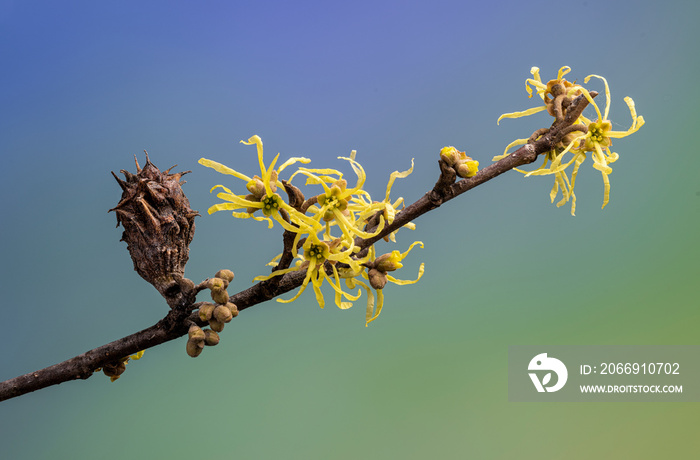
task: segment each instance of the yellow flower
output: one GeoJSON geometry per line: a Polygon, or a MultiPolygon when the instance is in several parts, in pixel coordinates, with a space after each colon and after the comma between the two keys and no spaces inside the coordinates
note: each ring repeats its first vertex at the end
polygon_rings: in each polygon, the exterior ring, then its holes
{"type": "Polygon", "coordinates": [[[259,276],[253,279],[257,281],[264,280],[294,271],[306,269],[306,276],[299,290],[294,297],[286,300],[278,298],[277,301],[283,303],[289,303],[294,301],[303,293],[310,281],[315,292],[317,302],[322,309],[326,305],[321,289],[324,280],[328,280],[329,284],[342,295],[352,297],[343,291],[335,281],[337,276],[336,263],[343,263],[349,265],[353,270],[361,271],[360,262],[352,258],[356,248],[353,240],[347,241],[337,238],[332,241],[320,240],[315,233],[310,233],[302,246],[303,254],[299,255],[296,250],[296,243],[293,250],[294,256],[301,258],[294,267],[281,270],[277,270],[266,276],[259,276]],[[330,261],[334,275],[333,279],[326,274],[325,262],[330,261]]]}
{"type": "MultiPolygon", "coordinates": [[[[412,158],[410,169],[403,171],[395,171],[391,173],[386,189],[384,201],[379,202],[365,201],[365,196],[357,196],[353,198],[353,202],[359,206],[362,211],[358,213],[356,221],[366,221],[372,217],[378,210],[382,210],[382,214],[387,225],[393,224],[398,208],[403,204],[404,199],[401,197],[392,202],[391,196],[391,190],[397,178],[405,178],[413,172],[414,161],[412,158]]],[[[398,231],[398,229],[383,238],[386,241],[396,242],[395,236],[398,231]]],[[[413,230],[417,227],[413,222],[410,222],[401,227],[413,230]]]]}
{"type": "Polygon", "coordinates": [[[476,175],[478,171],[479,162],[466,155],[466,153],[458,150],[452,146],[446,146],[441,149],[440,154],[441,159],[451,167],[454,168],[458,176],[465,178],[472,177],[476,175]]]}
{"type": "MultiPolygon", "coordinates": [[[[281,304],[297,300],[310,284],[320,307],[326,306],[322,288],[324,281],[333,289],[335,304],[342,309],[350,308],[353,302],[359,299],[364,287],[368,294],[367,323],[377,317],[383,305],[383,294],[378,292],[378,306],[375,314],[375,297],[370,288],[363,280],[374,256],[374,247],[370,246],[363,258],[358,256],[362,248],[355,246],[357,238],[365,239],[377,236],[383,229],[386,222],[393,222],[403,198],[391,202],[390,191],[396,179],[408,176],[413,170],[413,161],[410,169],[402,172],[395,171],[391,174],[383,202],[375,202],[363,188],[366,178],[365,171],[355,159],[356,151],[352,151],[350,157],[338,157],[349,162],[357,177],[356,185],[350,187],[340,171],[333,169],[312,169],[300,167],[284,182],[278,178],[286,167],[297,162],[308,163],[306,158],[293,158],[275,169],[279,154],[266,166],[263,161],[263,148],[261,139],[256,135],[243,144],[257,146],[261,175],[250,177],[212,160],[200,159],[200,164],[245,181],[249,195],[238,195],[220,184],[211,189],[224,189],[216,195],[226,202],[210,207],[209,214],[228,209],[237,217],[268,221],[271,228],[275,219],[286,229],[295,232],[290,254],[297,260],[292,267],[276,270],[266,276],[257,276],[254,281],[266,280],[292,272],[303,270],[305,276],[296,294],[290,299],[277,299],[281,304]],[[276,191],[292,181],[297,174],[306,176],[306,185],[320,185],[323,190],[321,194],[304,201],[303,194],[296,187],[288,191],[295,196],[295,208],[286,203],[276,191]],[[358,288],[356,295],[342,286],[342,279],[351,290],[358,288]],[[337,237],[332,234],[336,225],[341,234],[337,237]],[[258,210],[262,211],[263,217],[252,216],[258,210]],[[234,212],[242,209],[246,212],[234,212]]],[[[423,244],[417,241],[404,253],[394,251],[378,259],[373,269],[387,280],[399,284],[410,284],[416,282],[395,279],[386,273],[402,267],[401,261],[416,244],[423,244]]],[[[476,171],[478,164],[466,156],[456,158],[467,172],[476,171]]],[[[282,253],[267,265],[275,266],[282,253]]],[[[421,263],[418,279],[422,276],[424,267],[421,263]]],[[[404,227],[416,228],[412,222],[404,227]]],[[[395,231],[388,236],[394,240],[395,231]]]]}
{"type": "MultiPolygon", "coordinates": [[[[633,100],[628,97],[624,99],[628,106],[633,120],[632,126],[627,131],[612,131],[612,123],[608,118],[611,100],[609,87],[605,78],[597,75],[590,75],[583,80],[585,84],[593,77],[603,80],[605,86],[606,104],[603,114],[586,88],[566,81],[563,76],[571,70],[567,67],[561,67],[557,80],[551,81],[546,85],[541,82],[538,68],[533,67],[531,72],[535,78],[526,80],[526,88],[531,98],[532,92],[529,85],[533,86],[545,103],[545,107],[536,108],[502,115],[499,119],[506,118],[516,118],[533,114],[546,109],[554,118],[561,119],[565,111],[563,101],[582,94],[595,109],[598,117],[595,122],[581,115],[574,124],[586,126],[587,133],[573,131],[553,150],[544,155],[544,162],[538,169],[529,172],[515,169],[528,177],[539,175],[555,175],[555,182],[549,196],[553,202],[560,189],[562,193],[562,200],[557,203],[558,208],[572,199],[571,215],[575,215],[576,199],[574,192],[575,181],[580,166],[586,158],[586,153],[590,152],[593,159],[593,167],[602,173],[604,184],[604,198],[602,208],[606,206],[609,201],[610,182],[608,177],[613,169],[609,166],[619,158],[618,154],[610,150],[611,138],[620,138],[635,133],[644,123],[643,117],[637,115],[633,100]],[[564,157],[569,151],[574,156],[569,160],[564,162],[564,157]],[[573,165],[570,181],[565,170],[573,165]]],[[[537,138],[547,129],[537,131],[528,139],[518,139],[509,144],[502,155],[493,157],[493,161],[497,161],[509,155],[508,151],[513,147],[526,144],[537,138]]]]}
{"type": "MultiPolygon", "coordinates": [[[[369,270],[375,270],[385,277],[387,282],[388,281],[398,285],[407,285],[417,283],[421,278],[424,272],[424,263],[420,264],[418,276],[415,280],[403,280],[397,279],[385,272],[389,271],[393,271],[402,267],[401,261],[410,253],[414,246],[419,245],[422,249],[424,246],[421,241],[414,241],[406,251],[402,253],[396,250],[374,259],[374,245],[369,249],[371,262],[365,265],[373,267],[369,270]]],[[[364,283],[361,284],[367,291],[368,298],[366,316],[366,326],[377,318],[381,312],[384,302],[383,289],[376,289],[377,293],[377,302],[375,311],[375,305],[374,298],[369,287],[364,283]]],[[[372,275],[368,272],[361,273],[363,277],[369,280],[372,275]]],[[[360,283],[359,281],[355,280],[355,282],[360,283]]]]}
{"type": "Polygon", "coordinates": [[[570,67],[566,66],[559,69],[557,79],[551,80],[545,85],[540,78],[538,67],[532,67],[530,71],[534,78],[526,80],[526,89],[530,98],[533,96],[530,84],[535,88],[536,92],[544,101],[545,105],[536,107],[519,112],[507,113],[500,116],[497,121],[498,125],[503,118],[517,118],[534,114],[542,111],[547,110],[550,115],[558,118],[562,118],[562,101],[567,97],[574,97],[581,94],[582,87],[563,78],[563,76],[570,72],[570,67]]]}
{"type": "Polygon", "coordinates": [[[209,214],[225,210],[233,211],[232,216],[239,218],[251,218],[261,221],[267,221],[271,229],[273,225],[272,218],[286,229],[295,232],[317,230],[321,228],[319,224],[290,206],[276,192],[279,187],[283,188],[283,184],[279,181],[278,176],[286,167],[298,162],[303,163],[310,163],[309,159],[301,157],[292,157],[275,170],[275,165],[279,157],[279,153],[266,168],[263,159],[263,145],[259,136],[256,135],[241,143],[248,145],[256,144],[261,175],[252,178],[217,162],[203,158],[198,162],[223,174],[231,175],[245,181],[250,195],[237,195],[223,185],[215,185],[210,191],[220,188],[225,191],[217,193],[217,197],[228,202],[214,205],[207,210],[209,214]],[[280,210],[284,210],[289,214],[291,225],[280,214],[280,210]],[[257,217],[252,214],[259,209],[263,212],[263,217],[257,217]],[[240,209],[245,209],[245,212],[235,212],[240,209]]]}
{"type": "MultiPolygon", "coordinates": [[[[583,93],[594,108],[598,117],[597,121],[592,121],[583,116],[578,120],[587,126],[588,132],[584,135],[576,137],[563,152],[560,157],[568,151],[574,152],[574,158],[566,164],[555,167],[557,172],[567,168],[570,164],[575,163],[569,193],[573,193],[576,175],[579,167],[586,158],[586,152],[590,152],[594,163],[593,167],[601,172],[604,183],[604,197],[601,209],[605,207],[609,201],[610,185],[609,176],[612,172],[610,165],[619,159],[619,155],[610,149],[612,143],[611,138],[622,138],[637,132],[645,123],[644,118],[637,115],[634,102],[629,96],[624,98],[629,109],[633,121],[631,127],[625,131],[612,131],[612,123],[608,118],[611,100],[609,87],[606,78],[596,75],[589,75],[583,80],[586,84],[593,77],[603,80],[605,88],[606,103],[604,113],[601,113],[600,109],[587,90],[583,89],[583,93]]],[[[572,204],[572,216],[575,210],[575,200],[572,204]]]]}
{"type": "Polygon", "coordinates": [[[357,182],[354,187],[348,188],[346,180],[342,178],[342,173],[333,169],[315,169],[299,168],[295,174],[302,174],[307,176],[307,184],[320,184],[324,190],[323,194],[318,195],[317,200],[318,206],[312,206],[307,210],[313,214],[313,219],[319,222],[324,221],[326,225],[326,237],[330,239],[330,229],[332,225],[338,225],[346,239],[353,239],[357,237],[368,239],[375,236],[384,229],[384,218],[380,218],[379,224],[374,232],[366,232],[360,228],[364,223],[363,216],[374,213],[383,208],[381,204],[371,204],[361,198],[365,197],[370,198],[369,194],[363,188],[366,177],[363,167],[355,159],[356,151],[352,150],[350,157],[338,157],[349,162],[357,176],[357,182]]]}

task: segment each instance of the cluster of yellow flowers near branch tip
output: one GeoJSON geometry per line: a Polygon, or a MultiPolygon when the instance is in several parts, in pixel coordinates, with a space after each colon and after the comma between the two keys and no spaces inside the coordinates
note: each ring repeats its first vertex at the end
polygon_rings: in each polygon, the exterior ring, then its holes
{"type": "MultiPolygon", "coordinates": [[[[224,201],[209,208],[209,214],[225,210],[232,211],[233,216],[267,222],[270,229],[277,222],[286,230],[295,234],[290,253],[296,261],[291,267],[278,268],[279,254],[269,265],[276,267],[270,275],[256,277],[254,281],[262,281],[296,271],[305,271],[305,277],[299,290],[292,298],[276,300],[285,303],[295,301],[311,283],[317,302],[323,308],[325,304],[322,287],[325,281],[334,293],[335,304],[342,309],[347,309],[361,296],[363,288],[367,294],[366,324],[374,320],[381,311],[384,299],[382,290],[387,281],[400,285],[416,283],[423,273],[424,265],[420,265],[418,277],[412,281],[401,281],[385,273],[402,267],[401,262],[415,245],[423,243],[415,241],[406,252],[392,251],[389,255],[376,257],[374,244],[364,251],[356,244],[356,240],[376,237],[387,225],[392,223],[399,207],[404,203],[402,197],[391,202],[390,193],[395,179],[407,177],[414,169],[391,173],[383,201],[373,201],[369,193],[363,189],[366,178],[365,170],[356,160],[356,151],[352,151],[349,157],[337,157],[348,162],[356,176],[355,186],[350,186],[340,171],[333,169],[315,169],[298,166],[288,179],[283,180],[279,177],[286,168],[297,163],[307,164],[311,161],[302,157],[291,158],[275,169],[279,153],[267,167],[264,162],[262,139],[256,135],[241,143],[256,145],[261,174],[250,177],[212,160],[201,158],[198,163],[222,173],[245,181],[248,194],[237,194],[222,185],[217,185],[210,190],[222,189],[216,196],[224,201]],[[317,187],[317,193],[307,199],[301,191],[290,183],[297,176],[306,177],[305,186],[317,187]],[[277,191],[284,190],[290,199],[286,202],[277,191]],[[371,287],[377,291],[376,302],[371,287]],[[254,215],[260,209],[262,216],[254,215]],[[381,278],[384,283],[372,281],[381,278]],[[351,293],[357,287],[357,294],[351,293]]],[[[396,230],[385,238],[395,243],[396,230]]],[[[412,229],[416,226],[411,223],[403,226],[412,229]]]]}
{"type": "MultiPolygon", "coordinates": [[[[557,120],[562,120],[568,106],[573,98],[583,95],[594,108],[597,116],[595,121],[581,115],[575,122],[571,130],[553,150],[544,155],[544,162],[539,168],[529,172],[517,170],[527,176],[554,175],[555,181],[549,197],[553,203],[560,190],[563,198],[556,205],[561,206],[571,200],[571,214],[575,215],[576,199],[574,188],[577,174],[581,165],[590,153],[593,161],[593,167],[601,172],[604,185],[603,209],[609,201],[610,185],[609,176],[612,172],[611,166],[620,156],[611,150],[612,138],[622,138],[634,133],[645,124],[643,117],[637,115],[634,102],[629,96],[624,98],[632,118],[632,125],[625,131],[612,131],[612,123],[608,118],[611,100],[608,84],[604,76],[590,75],[583,80],[586,85],[592,77],[603,81],[606,100],[604,112],[602,112],[587,89],[580,85],[563,78],[571,69],[566,65],[559,70],[557,78],[544,85],[539,74],[539,68],[535,67],[531,69],[532,78],[526,80],[526,87],[529,97],[533,96],[532,88],[545,104],[523,111],[504,114],[499,117],[498,122],[505,118],[517,118],[534,114],[545,110],[557,120]],[[571,179],[565,171],[572,166],[571,179]],[[566,154],[571,154],[571,159],[565,159],[566,154]]],[[[507,146],[503,155],[495,156],[493,162],[505,158],[512,147],[535,141],[548,130],[537,130],[529,139],[518,139],[507,146]]]]}

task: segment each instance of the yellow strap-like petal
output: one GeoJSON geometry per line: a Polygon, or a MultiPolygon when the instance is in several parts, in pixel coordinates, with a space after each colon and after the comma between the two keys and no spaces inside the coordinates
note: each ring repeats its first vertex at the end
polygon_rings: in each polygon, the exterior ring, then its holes
{"type": "MultiPolygon", "coordinates": [[[[604,77],[597,75],[593,74],[588,76],[584,79],[584,83],[588,83],[591,77],[594,77],[603,80],[605,88],[606,104],[603,118],[598,118],[601,120],[607,120],[608,118],[611,101],[611,96],[609,88],[607,81],[604,77]]],[[[600,113],[598,113],[599,117],[600,117],[600,113]]]]}
{"type": "Polygon", "coordinates": [[[561,80],[563,77],[565,75],[571,71],[571,68],[568,66],[564,66],[559,69],[559,70],[557,78],[559,80],[561,80]]]}
{"type": "Polygon", "coordinates": [[[500,121],[504,118],[517,118],[527,116],[546,110],[546,106],[541,106],[537,107],[531,108],[524,111],[508,113],[502,115],[497,119],[497,124],[500,124],[500,121]]]}
{"type": "Polygon", "coordinates": [[[212,168],[218,172],[223,174],[232,175],[247,182],[251,180],[249,177],[213,160],[209,160],[204,158],[199,158],[198,163],[206,167],[212,168]]]}
{"type": "Polygon", "coordinates": [[[298,162],[304,164],[308,164],[311,160],[307,158],[303,157],[291,157],[282,164],[276,172],[280,173],[287,167],[298,162]]]}
{"type": "Polygon", "coordinates": [[[292,267],[290,268],[274,271],[269,275],[263,275],[257,276],[252,280],[255,281],[262,281],[270,279],[274,277],[283,275],[290,272],[297,271],[299,267],[292,267]]]}
{"type": "Polygon", "coordinates": [[[508,150],[513,147],[517,145],[523,145],[527,143],[529,139],[516,139],[516,140],[507,145],[502,155],[494,156],[491,161],[498,161],[508,156],[509,155],[508,150]]]}
{"type": "Polygon", "coordinates": [[[400,258],[402,260],[404,258],[410,253],[414,246],[419,245],[420,245],[421,248],[424,248],[424,245],[422,241],[414,241],[405,252],[401,253],[400,258]]]}
{"type": "Polygon", "coordinates": [[[375,301],[375,297],[372,291],[366,284],[362,283],[365,286],[367,294],[366,317],[366,326],[377,317],[374,315],[375,301]]]}
{"type": "Polygon", "coordinates": [[[395,171],[390,174],[390,178],[387,186],[385,198],[386,202],[390,200],[390,191],[393,185],[394,181],[398,178],[405,178],[413,172],[414,164],[414,159],[412,158],[411,162],[411,166],[408,170],[401,172],[395,171]]]}
{"type": "MultiPolygon", "coordinates": [[[[366,320],[366,326],[377,318],[381,312],[383,305],[384,301],[383,290],[378,290],[377,293],[377,298],[376,313],[370,318],[366,320]]],[[[374,304],[374,298],[372,298],[372,304],[374,304]]],[[[369,300],[368,302],[368,311],[369,309],[369,300]]]]}
{"type": "Polygon", "coordinates": [[[421,263],[419,270],[418,277],[414,280],[400,280],[395,278],[390,275],[387,274],[387,279],[393,283],[399,285],[408,285],[417,283],[421,278],[423,275],[425,267],[424,268],[424,263],[421,263]]]}
{"type": "Polygon", "coordinates": [[[349,161],[353,169],[357,176],[357,182],[355,187],[351,189],[353,193],[362,189],[363,185],[366,180],[366,175],[364,170],[362,166],[356,161],[352,158],[344,157],[338,157],[338,159],[343,159],[349,161]]]}
{"type": "Polygon", "coordinates": [[[239,209],[242,207],[234,203],[220,203],[210,207],[208,210],[208,214],[212,214],[216,212],[227,210],[232,210],[239,209]]]}
{"type": "MultiPolygon", "coordinates": [[[[262,179],[268,196],[272,195],[273,192],[271,188],[272,172],[276,163],[279,158],[280,154],[278,153],[274,158],[267,169],[263,169],[262,174],[262,179]]],[[[264,165],[261,166],[264,168],[264,165]]]]}
{"type": "Polygon", "coordinates": [[[220,188],[224,189],[227,193],[233,194],[233,192],[229,189],[226,187],[222,185],[216,185],[210,189],[210,193],[214,191],[215,189],[220,188]]]}
{"type": "Polygon", "coordinates": [[[266,170],[263,159],[263,144],[261,139],[258,135],[254,135],[246,141],[241,140],[240,143],[244,144],[249,145],[255,144],[257,148],[257,152],[259,164],[261,175],[265,174],[266,170]]]}
{"type": "Polygon", "coordinates": [[[582,92],[590,104],[595,108],[598,118],[599,122],[603,120],[602,115],[598,106],[591,95],[590,94],[585,88],[582,88],[582,92]]]}
{"type": "MultiPolygon", "coordinates": [[[[234,204],[239,208],[257,208],[262,209],[263,205],[261,202],[249,200],[242,196],[233,194],[224,193],[220,193],[216,196],[234,204]]],[[[229,209],[237,209],[235,208],[226,208],[229,209]]]]}

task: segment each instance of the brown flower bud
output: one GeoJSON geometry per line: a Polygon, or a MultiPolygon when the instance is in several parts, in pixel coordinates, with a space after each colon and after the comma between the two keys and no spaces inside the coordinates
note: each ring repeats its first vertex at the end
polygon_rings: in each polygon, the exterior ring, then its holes
{"type": "Polygon", "coordinates": [[[228,284],[225,280],[217,277],[215,277],[207,280],[206,285],[207,288],[212,290],[219,289],[226,289],[228,284]]]}
{"type": "Polygon", "coordinates": [[[220,340],[218,333],[212,330],[208,329],[206,329],[205,331],[204,329],[205,337],[205,344],[209,346],[214,346],[218,344],[220,340]]]}
{"type": "Polygon", "coordinates": [[[246,184],[247,190],[254,196],[258,202],[265,193],[266,193],[265,186],[261,179],[257,175],[246,184]]]}
{"type": "Polygon", "coordinates": [[[386,274],[385,273],[373,268],[368,271],[368,275],[370,284],[373,288],[378,290],[383,289],[388,281],[386,274]]]}
{"type": "Polygon", "coordinates": [[[189,328],[188,335],[190,340],[201,341],[205,339],[205,335],[203,330],[198,326],[197,325],[193,325],[189,328]]]}
{"type": "Polygon", "coordinates": [[[126,363],[121,361],[117,361],[119,362],[114,362],[106,364],[103,369],[103,373],[107,376],[112,377],[117,377],[121,375],[125,371],[126,367],[126,363]]]}
{"type": "Polygon", "coordinates": [[[230,302],[229,301],[226,305],[226,307],[228,307],[231,312],[232,316],[234,317],[238,316],[239,312],[236,305],[234,303],[230,302]]]}
{"type": "Polygon", "coordinates": [[[220,304],[224,305],[229,301],[229,297],[228,292],[224,289],[212,289],[211,292],[211,296],[214,301],[218,304],[220,304]]]}
{"type": "Polygon", "coordinates": [[[223,323],[227,323],[231,321],[233,317],[231,310],[225,305],[218,305],[215,309],[213,313],[214,319],[223,323]]]}
{"type": "Polygon", "coordinates": [[[216,305],[208,302],[202,305],[199,310],[199,316],[202,321],[207,321],[207,322],[211,319],[213,312],[216,307],[216,305]]]}
{"type": "Polygon", "coordinates": [[[216,278],[219,278],[224,280],[230,282],[234,279],[234,274],[231,270],[225,269],[223,269],[218,271],[215,275],[216,278]]]}
{"type": "Polygon", "coordinates": [[[203,349],[204,345],[204,340],[198,340],[188,339],[186,346],[186,350],[187,354],[191,357],[196,357],[200,355],[203,349]]]}
{"type": "Polygon", "coordinates": [[[223,331],[225,323],[220,321],[213,317],[212,318],[209,323],[211,329],[216,332],[220,332],[223,331]]]}

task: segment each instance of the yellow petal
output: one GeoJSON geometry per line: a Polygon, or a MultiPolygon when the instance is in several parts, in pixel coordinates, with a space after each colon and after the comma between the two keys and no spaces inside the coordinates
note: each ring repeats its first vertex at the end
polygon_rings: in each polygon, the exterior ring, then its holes
{"type": "Polygon", "coordinates": [[[375,297],[372,291],[365,285],[367,289],[367,297],[368,297],[366,309],[366,326],[377,317],[374,315],[375,301],[375,297]]]}
{"type": "Polygon", "coordinates": [[[208,210],[208,214],[213,214],[213,213],[225,210],[232,210],[239,209],[242,207],[234,203],[220,203],[210,207],[208,210]]]}
{"type": "Polygon", "coordinates": [[[303,163],[301,164],[306,164],[310,163],[311,160],[307,158],[303,157],[292,157],[287,160],[281,165],[277,171],[279,173],[280,173],[287,167],[298,162],[303,163]]]}
{"type": "Polygon", "coordinates": [[[516,139],[516,140],[507,145],[505,149],[503,154],[498,156],[494,156],[491,161],[498,161],[508,156],[509,155],[508,150],[513,147],[517,145],[523,145],[527,143],[528,139],[516,139]]]}
{"type": "MultiPolygon", "coordinates": [[[[597,75],[588,75],[584,80],[584,83],[588,83],[591,77],[594,77],[603,80],[605,88],[606,104],[603,118],[598,118],[601,120],[607,120],[608,118],[610,106],[611,98],[609,87],[607,81],[604,77],[597,75]]],[[[600,117],[600,112],[598,116],[600,117]]]]}
{"type": "Polygon", "coordinates": [[[265,174],[266,169],[263,160],[263,144],[261,139],[258,135],[254,135],[246,141],[241,140],[240,143],[244,144],[249,145],[255,144],[257,148],[257,152],[261,174],[265,174]]]}
{"type": "Polygon", "coordinates": [[[563,77],[565,75],[571,71],[571,68],[568,66],[564,66],[559,69],[559,70],[557,78],[559,80],[561,80],[563,77]]]}
{"type": "Polygon", "coordinates": [[[405,178],[413,172],[414,164],[414,159],[412,158],[411,162],[411,166],[408,170],[401,172],[395,171],[390,174],[390,178],[387,186],[385,198],[386,201],[389,201],[390,197],[390,191],[396,178],[405,178]]]}
{"type": "Polygon", "coordinates": [[[257,276],[252,280],[255,281],[262,281],[270,279],[274,277],[283,275],[290,272],[296,271],[299,269],[296,267],[292,267],[290,268],[274,271],[269,275],[263,275],[257,276]]]}
{"type": "Polygon", "coordinates": [[[145,350],[141,350],[135,354],[130,356],[131,359],[135,360],[139,360],[144,354],[145,350]]]}
{"type": "Polygon", "coordinates": [[[502,115],[497,119],[497,124],[500,124],[500,120],[504,118],[517,118],[527,116],[546,110],[546,106],[541,106],[537,107],[531,108],[524,111],[508,113],[502,115]]]}
{"type": "Polygon", "coordinates": [[[269,229],[273,228],[273,224],[272,220],[268,217],[262,216],[257,216],[249,214],[250,218],[257,221],[266,221],[268,224],[268,229],[269,229]]]}
{"type": "Polygon", "coordinates": [[[414,241],[409,247],[406,251],[400,254],[400,260],[404,259],[410,252],[413,248],[414,246],[419,245],[420,245],[421,248],[424,248],[424,245],[422,241],[414,241]]]}
{"type": "Polygon", "coordinates": [[[342,157],[338,157],[338,159],[343,159],[349,161],[353,169],[357,176],[357,182],[355,187],[350,190],[354,191],[361,190],[363,186],[366,179],[366,175],[364,170],[362,166],[356,161],[352,158],[342,157]]]}
{"type": "Polygon", "coordinates": [[[602,115],[598,106],[591,95],[590,94],[585,88],[581,88],[582,92],[590,104],[595,108],[598,118],[599,122],[603,120],[602,115]]]}
{"type": "Polygon", "coordinates": [[[198,159],[198,163],[206,167],[212,168],[218,172],[223,174],[232,175],[247,182],[251,180],[251,178],[228,167],[220,163],[210,160],[203,158],[198,159]]]}
{"type": "Polygon", "coordinates": [[[408,285],[417,283],[421,278],[423,275],[425,267],[424,268],[424,263],[421,263],[419,270],[418,277],[414,280],[400,280],[395,278],[390,275],[387,274],[387,279],[393,283],[399,285],[408,285]]]}

